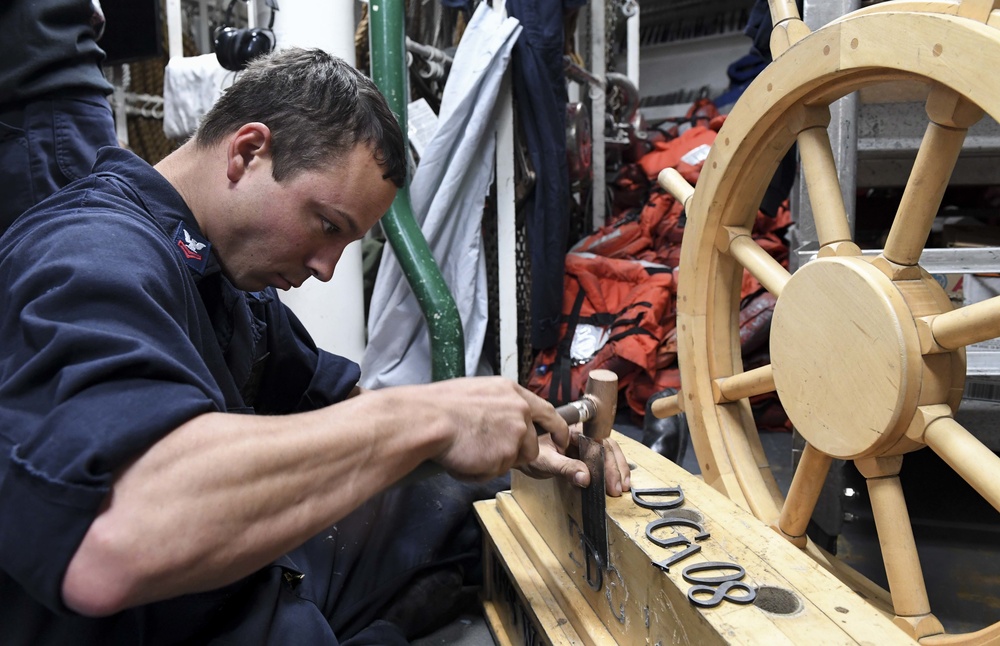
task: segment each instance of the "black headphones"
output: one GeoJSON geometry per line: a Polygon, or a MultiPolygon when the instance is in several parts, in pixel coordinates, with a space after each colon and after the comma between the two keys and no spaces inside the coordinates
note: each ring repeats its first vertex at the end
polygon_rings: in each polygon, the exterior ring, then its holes
{"type": "Polygon", "coordinates": [[[245,68],[252,59],[270,53],[274,47],[275,38],[272,30],[275,18],[276,2],[266,2],[271,9],[270,20],[267,28],[242,29],[232,27],[233,11],[237,0],[231,0],[225,13],[224,25],[217,29],[214,36],[215,50],[219,62],[223,68],[233,71],[239,71],[245,68]]]}

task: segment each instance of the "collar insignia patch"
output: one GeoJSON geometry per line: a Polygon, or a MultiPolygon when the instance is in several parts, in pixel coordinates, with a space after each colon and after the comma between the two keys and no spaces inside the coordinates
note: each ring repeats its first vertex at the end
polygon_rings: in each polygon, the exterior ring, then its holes
{"type": "Polygon", "coordinates": [[[182,255],[186,264],[200,274],[204,274],[210,256],[211,244],[198,233],[192,233],[184,222],[180,222],[174,234],[174,241],[182,255]]]}

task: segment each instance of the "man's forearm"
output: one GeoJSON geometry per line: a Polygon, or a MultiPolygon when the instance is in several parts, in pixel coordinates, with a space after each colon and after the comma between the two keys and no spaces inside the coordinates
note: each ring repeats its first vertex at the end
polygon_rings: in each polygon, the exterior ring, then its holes
{"type": "MultiPolygon", "coordinates": [[[[550,404],[509,380],[492,377],[454,380],[361,393],[329,408],[290,416],[258,417],[212,413],[190,420],[148,450],[116,478],[105,508],[99,513],[69,565],[62,586],[66,605],[84,614],[107,615],[127,607],[222,586],[246,576],[309,539],[426,460],[433,459],[458,478],[485,480],[539,458],[536,424],[550,432],[554,447],[565,448],[569,442],[569,428],[550,404]]],[[[571,477],[587,468],[581,462],[556,464],[548,460],[541,470],[571,477]]]]}
{"type": "Polygon", "coordinates": [[[151,448],[118,476],[106,505],[95,520],[69,566],[62,587],[67,606],[84,614],[107,615],[126,607],[218,587],[240,579],[292,549],[348,513],[437,451],[434,423],[408,424],[405,432],[386,433],[383,429],[399,429],[409,417],[389,394],[368,394],[319,411],[284,417],[254,417],[217,413],[203,415],[186,423],[151,448]]]}

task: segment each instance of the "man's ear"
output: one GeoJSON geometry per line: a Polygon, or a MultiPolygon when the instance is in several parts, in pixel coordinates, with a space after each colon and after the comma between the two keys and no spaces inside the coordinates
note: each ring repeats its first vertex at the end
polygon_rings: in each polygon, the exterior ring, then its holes
{"type": "Polygon", "coordinates": [[[271,134],[269,129],[264,123],[253,122],[244,125],[230,138],[227,148],[227,176],[230,182],[238,182],[247,171],[252,163],[259,162],[270,155],[271,134]]]}

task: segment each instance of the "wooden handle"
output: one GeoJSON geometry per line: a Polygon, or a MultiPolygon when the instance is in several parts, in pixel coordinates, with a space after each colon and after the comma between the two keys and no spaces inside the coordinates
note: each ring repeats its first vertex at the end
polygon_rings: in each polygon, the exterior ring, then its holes
{"type": "Polygon", "coordinates": [[[655,400],[651,405],[650,409],[653,416],[660,419],[670,417],[679,414],[682,410],[682,401],[680,391],[676,394],[655,400]]]}
{"type": "Polygon", "coordinates": [[[800,18],[797,6],[795,0],[769,0],[769,6],[772,18],[772,24],[777,25],[786,20],[795,19],[800,18]]]}
{"type": "Polygon", "coordinates": [[[675,168],[666,168],[659,173],[658,178],[658,182],[662,188],[671,194],[687,208],[687,202],[692,196],[695,190],[680,174],[675,168]]]}
{"type": "MultiPolygon", "coordinates": [[[[582,421],[585,422],[593,418],[597,413],[597,403],[592,397],[586,396],[579,400],[560,406],[555,409],[556,413],[569,425],[573,425],[582,421]]],[[[543,435],[548,431],[536,423],[535,428],[538,435],[543,435]]]]}

